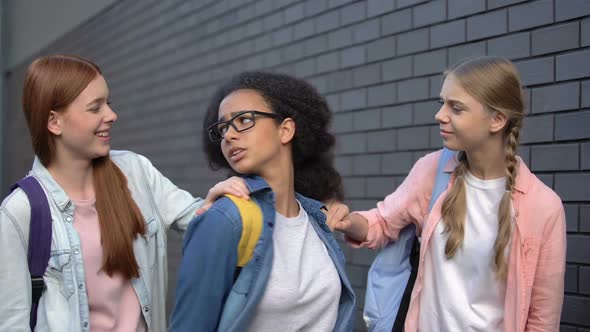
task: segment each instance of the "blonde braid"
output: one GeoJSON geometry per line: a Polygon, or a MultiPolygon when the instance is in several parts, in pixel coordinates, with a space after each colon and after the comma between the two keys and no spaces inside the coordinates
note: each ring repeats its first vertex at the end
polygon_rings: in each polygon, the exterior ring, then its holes
{"type": "Polygon", "coordinates": [[[458,159],[459,163],[454,171],[455,175],[455,180],[451,189],[443,202],[441,210],[442,219],[445,225],[445,231],[449,236],[445,248],[445,256],[449,259],[453,257],[462,244],[464,238],[465,228],[466,206],[466,189],[464,181],[464,174],[466,173],[468,164],[465,151],[458,152],[458,159]]]}

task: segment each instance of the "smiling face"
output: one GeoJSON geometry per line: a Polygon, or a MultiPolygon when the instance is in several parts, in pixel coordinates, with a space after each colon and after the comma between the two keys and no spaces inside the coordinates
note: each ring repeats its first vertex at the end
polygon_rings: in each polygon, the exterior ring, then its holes
{"type": "Polygon", "coordinates": [[[440,102],[442,105],[435,117],[439,124],[444,146],[452,150],[461,151],[468,151],[476,149],[483,146],[489,141],[490,137],[499,131],[497,120],[494,113],[487,110],[484,105],[479,102],[471,96],[463,89],[452,75],[448,75],[445,80],[440,93],[440,102]]]}
{"type": "Polygon", "coordinates": [[[51,111],[48,123],[48,129],[55,136],[56,152],[58,157],[65,157],[78,160],[90,160],[100,157],[107,156],[110,151],[110,130],[113,124],[117,120],[117,116],[110,107],[108,103],[109,91],[105,80],[102,75],[98,75],[62,112],[51,111]]]}
{"type": "MultiPolygon", "coordinates": [[[[282,152],[284,138],[282,134],[282,125],[277,124],[276,120],[262,115],[254,115],[255,126],[240,132],[236,131],[232,126],[228,127],[224,137],[221,141],[221,149],[225,158],[233,170],[241,174],[248,174],[263,175],[269,169],[278,165],[279,156],[282,152]]],[[[219,106],[218,117],[219,121],[226,121],[244,111],[255,111],[267,113],[273,113],[264,98],[254,90],[241,89],[231,93],[224,98],[219,106]]],[[[238,117],[233,121],[253,121],[248,117],[238,117]]]]}

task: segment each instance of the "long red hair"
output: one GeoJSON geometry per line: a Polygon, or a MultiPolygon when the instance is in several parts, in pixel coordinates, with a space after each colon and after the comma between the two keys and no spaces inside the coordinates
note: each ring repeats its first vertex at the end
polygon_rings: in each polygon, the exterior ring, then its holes
{"type": "MultiPolygon", "coordinates": [[[[46,168],[50,165],[55,155],[55,137],[47,128],[50,111],[63,112],[89,84],[93,80],[102,73],[97,65],[80,57],[63,55],[53,55],[37,59],[29,66],[25,78],[23,96],[23,109],[30,133],[34,152],[46,168]]],[[[144,219],[127,186],[127,179],[111,158],[107,156],[93,160],[93,179],[96,198],[96,208],[99,220],[103,255],[102,268],[110,277],[115,273],[120,273],[127,279],[139,276],[139,268],[133,252],[133,241],[138,235],[145,234],[145,226],[144,219]]]]}

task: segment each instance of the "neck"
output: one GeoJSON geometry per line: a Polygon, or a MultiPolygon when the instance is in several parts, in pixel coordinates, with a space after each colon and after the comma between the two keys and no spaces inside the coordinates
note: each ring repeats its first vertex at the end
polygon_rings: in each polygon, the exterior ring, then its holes
{"type": "Polygon", "coordinates": [[[472,151],[466,151],[467,161],[468,159],[468,169],[472,175],[482,180],[497,179],[505,176],[505,157],[504,142],[489,142],[494,144],[488,144],[472,151]]]}
{"type": "Polygon", "coordinates": [[[261,175],[269,185],[275,194],[275,208],[278,213],[288,218],[295,217],[299,214],[299,205],[296,199],[294,185],[294,169],[291,159],[277,163],[276,167],[269,167],[264,174],[261,175]]]}
{"type": "Polygon", "coordinates": [[[93,198],[95,195],[94,190],[92,161],[86,160],[78,160],[71,158],[67,159],[58,157],[57,155],[47,168],[50,174],[63,189],[70,198],[78,200],[85,200],[93,198]]]}

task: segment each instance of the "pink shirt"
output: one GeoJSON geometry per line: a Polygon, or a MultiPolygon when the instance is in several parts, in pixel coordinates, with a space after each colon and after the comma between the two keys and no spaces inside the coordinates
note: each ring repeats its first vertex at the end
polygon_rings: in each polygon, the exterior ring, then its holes
{"type": "MultiPolygon", "coordinates": [[[[533,175],[522,160],[518,157],[518,171],[512,201],[515,214],[515,228],[513,228],[508,261],[508,272],[504,305],[504,331],[558,331],[564,292],[565,257],[566,253],[566,233],[565,214],[560,198],[549,188],[533,175]]],[[[379,248],[396,239],[400,230],[410,223],[414,223],[421,238],[420,265],[405,323],[405,332],[417,332],[420,306],[420,295],[423,285],[423,264],[431,236],[441,217],[441,205],[454,180],[452,176],[446,191],[442,193],[428,215],[428,208],[432,189],[435,179],[437,166],[441,151],[428,154],[417,161],[407,177],[394,193],[390,194],[373,209],[360,213],[368,220],[369,228],[366,241],[359,244],[350,243],[355,247],[379,248]]],[[[452,172],[458,163],[453,158],[445,167],[445,172],[452,172]]]]}
{"type": "Polygon", "coordinates": [[[125,332],[132,331],[143,332],[147,330],[146,325],[141,313],[139,301],[130,281],[125,279],[120,274],[115,274],[111,277],[101,270],[103,254],[101,243],[100,227],[94,199],[81,201],[73,201],[76,206],[74,213],[74,227],[79,235],[84,266],[90,318],[90,330],[94,332],[110,331],[119,332],[125,332]]]}

